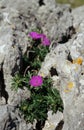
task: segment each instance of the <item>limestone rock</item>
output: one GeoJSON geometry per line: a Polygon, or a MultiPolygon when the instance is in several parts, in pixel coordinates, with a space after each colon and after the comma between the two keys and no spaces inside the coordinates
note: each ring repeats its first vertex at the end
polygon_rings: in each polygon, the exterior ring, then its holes
{"type": "Polygon", "coordinates": [[[7,91],[9,97],[8,102],[8,103],[12,103],[12,102],[14,99],[15,92],[11,90],[11,84],[12,78],[15,74],[15,73],[19,72],[22,66],[22,55],[27,54],[28,52],[29,43],[28,38],[28,32],[32,31],[31,30],[31,29],[35,29],[39,26],[35,16],[33,12],[35,8],[33,7],[32,6],[32,5],[36,7],[37,10],[38,4],[39,6],[38,2],[34,1],[31,2],[26,0],[18,0],[17,2],[14,0],[13,1],[9,0],[7,3],[5,0],[1,0],[3,1],[0,1],[0,70],[4,71],[3,72],[3,77],[6,91],[7,91]],[[25,5],[25,9],[24,7],[25,5]]]}
{"type": "MultiPolygon", "coordinates": [[[[47,55],[41,69],[39,73],[43,73],[46,77],[46,75],[51,75],[50,70],[52,67],[56,69],[58,73],[58,75],[51,76],[54,82],[54,87],[56,87],[60,92],[61,96],[63,100],[64,106],[64,123],[63,130],[83,130],[84,128],[84,102],[83,104],[84,96],[84,84],[83,86],[84,80],[84,68],[84,44],[83,46],[84,41],[83,34],[84,36],[84,31],[82,27],[83,27],[84,22],[82,19],[82,12],[80,18],[79,16],[78,24],[76,20],[77,19],[77,9],[72,12],[74,19],[74,26],[75,28],[78,27],[78,30],[76,30],[76,34],[74,34],[70,40],[64,44],[59,44],[55,49],[51,50],[50,54],[47,55]],[[44,73],[47,72],[46,74],[44,73]],[[76,21],[76,23],[75,22],[76,21]]],[[[78,10],[78,14],[83,11],[84,7],[80,7],[78,10]]]]}
{"type": "MultiPolygon", "coordinates": [[[[17,105],[21,100],[21,95],[28,90],[20,91],[18,94],[11,90],[11,82],[13,75],[19,71],[22,65],[22,56],[28,53],[29,42],[28,39],[28,33],[33,29],[40,28],[43,32],[43,33],[47,34],[50,39],[52,43],[50,49],[50,53],[46,57],[41,69],[39,73],[45,76],[50,75],[53,80],[53,86],[57,88],[60,92],[64,105],[64,109],[63,116],[64,124],[62,130],[83,130],[84,128],[84,72],[84,18],[84,6],[80,7],[76,9],[72,10],[69,5],[63,5],[55,4],[54,0],[53,1],[44,0],[42,5],[40,5],[40,1],[36,0],[7,0],[9,1],[4,0],[0,0],[0,73],[2,73],[2,78],[3,84],[0,76],[0,97],[1,95],[1,90],[5,89],[4,90],[9,97],[8,103],[13,104],[13,110],[8,111],[6,106],[0,106],[0,124],[1,130],[14,130],[14,129],[19,130],[33,130],[34,127],[30,124],[26,124],[26,122],[20,117],[16,113],[14,109],[17,105]],[[55,69],[57,72],[53,76],[50,72],[51,68],[55,69]],[[12,128],[11,127],[11,123],[17,126],[12,128]]],[[[51,123],[55,123],[53,116],[49,119],[51,123]]],[[[26,94],[23,98],[27,98],[26,94]]],[[[53,129],[55,129],[55,125],[54,127],[53,129]]],[[[9,109],[9,104],[8,107],[9,109]]],[[[29,97],[29,93],[28,94],[29,97]]]]}
{"type": "Polygon", "coordinates": [[[17,92],[18,93],[14,95],[14,99],[12,103],[15,107],[16,106],[20,104],[20,103],[26,99],[30,98],[30,92],[26,87],[22,87],[24,88],[22,89],[19,88],[17,92]]]}
{"type": "Polygon", "coordinates": [[[73,24],[77,31],[77,32],[84,31],[84,15],[83,14],[84,10],[84,6],[80,6],[82,7],[79,7],[75,9],[74,8],[72,12],[73,18],[73,24]],[[80,16],[80,14],[81,14],[81,15],[80,16]]]}
{"type": "Polygon", "coordinates": [[[9,8],[8,9],[10,8],[10,10],[14,10],[12,9],[18,10],[23,13],[24,11],[26,14],[28,10],[35,11],[35,13],[39,5],[38,0],[34,1],[35,0],[30,1],[32,0],[17,0],[17,3],[16,0],[12,0],[11,2],[11,0],[5,1],[6,0],[1,0],[0,3],[0,7],[5,10],[5,8],[9,8]],[[24,9],[24,7],[25,7],[25,8],[24,9]]]}
{"type": "Polygon", "coordinates": [[[54,31],[59,33],[58,34],[64,34],[60,36],[62,39],[63,35],[65,35],[68,28],[72,26],[72,17],[69,10],[70,8],[67,6],[61,6],[56,4],[54,0],[53,2],[51,1],[47,2],[46,0],[44,1],[44,5],[40,6],[39,1],[34,1],[34,0],[30,2],[30,0],[17,0],[17,2],[9,0],[6,2],[5,0],[1,0],[0,3],[0,35],[1,33],[0,42],[0,67],[3,71],[3,73],[4,83],[6,87],[6,91],[8,92],[9,98],[9,103],[11,103],[13,98],[15,94],[10,88],[11,88],[11,80],[13,75],[19,71],[22,65],[22,55],[27,54],[28,54],[29,41],[28,40],[28,32],[29,32],[33,29],[37,28],[37,27],[41,29],[45,33],[46,33],[44,29],[43,28],[47,29],[47,32],[49,32],[49,36],[56,41],[56,33],[54,33],[54,31]],[[59,21],[60,18],[61,23],[58,25],[55,20],[57,17],[57,21],[59,21]],[[55,27],[61,30],[61,33],[55,29],[55,27]],[[68,21],[67,22],[66,26],[64,28],[63,27],[65,24],[65,21],[68,21]],[[59,12],[63,13],[59,18],[59,12]],[[45,22],[48,18],[49,20],[48,21],[50,22],[46,23],[45,22]],[[67,15],[69,17],[69,16],[71,17],[66,20],[66,19],[67,15]],[[42,12],[45,10],[42,8],[46,8],[45,11],[47,12],[42,12]],[[53,34],[52,32],[53,29],[54,29],[53,34]],[[62,33],[62,28],[63,28],[63,32],[62,33]],[[52,34],[54,35],[52,37],[51,33],[52,34]],[[42,22],[44,21],[44,25],[42,22]],[[25,5],[25,9],[24,7],[25,5]],[[49,16],[49,18],[47,17],[49,16]],[[62,22],[64,21],[64,23],[62,22]],[[52,29],[50,28],[54,28],[52,29]],[[5,50],[5,54],[4,52],[5,50]],[[42,23],[42,26],[41,24],[42,23]],[[63,23],[63,26],[62,24],[63,23]]]}
{"type": "Polygon", "coordinates": [[[30,123],[26,123],[26,121],[25,120],[20,118],[18,111],[17,109],[16,111],[16,108],[10,105],[2,105],[4,106],[0,106],[0,130],[33,130],[34,126],[34,123],[33,125],[30,123]]]}
{"type": "Polygon", "coordinates": [[[6,121],[10,119],[9,118],[7,110],[7,106],[0,106],[0,130],[4,130],[6,122],[8,122],[6,121]]]}
{"type": "Polygon", "coordinates": [[[53,0],[53,2],[50,1],[51,2],[46,2],[46,0],[44,2],[45,4],[39,8],[37,14],[36,13],[37,18],[41,21],[41,25],[42,25],[43,32],[48,35],[52,42],[56,45],[57,42],[64,42],[68,41],[68,38],[72,36],[71,35],[74,33],[73,22],[73,18],[71,13],[71,9],[69,5],[65,5],[63,6],[59,4],[55,3],[54,3],[55,1],[53,0]],[[50,4],[51,6],[48,5],[50,4]]]}
{"type": "MultiPolygon", "coordinates": [[[[63,121],[63,114],[62,113],[58,111],[56,114],[52,114],[52,111],[49,111],[48,114],[48,119],[47,119],[44,127],[43,130],[55,130],[58,126],[61,121],[63,121]]],[[[59,125],[59,127],[60,127],[60,126],[59,125]]]]}

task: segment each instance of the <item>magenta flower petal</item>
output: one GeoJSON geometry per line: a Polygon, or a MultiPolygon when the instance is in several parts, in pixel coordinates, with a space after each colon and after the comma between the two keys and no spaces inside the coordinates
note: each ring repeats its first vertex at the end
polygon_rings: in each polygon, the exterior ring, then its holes
{"type": "Polygon", "coordinates": [[[42,85],[43,81],[42,77],[38,75],[36,76],[32,76],[29,82],[31,86],[37,87],[42,85]]]}
{"type": "Polygon", "coordinates": [[[30,32],[29,35],[31,38],[36,39],[40,39],[42,36],[43,35],[36,32],[30,32]]]}
{"type": "Polygon", "coordinates": [[[45,46],[49,46],[51,44],[50,40],[46,37],[47,36],[43,34],[42,39],[42,44],[45,46]]]}

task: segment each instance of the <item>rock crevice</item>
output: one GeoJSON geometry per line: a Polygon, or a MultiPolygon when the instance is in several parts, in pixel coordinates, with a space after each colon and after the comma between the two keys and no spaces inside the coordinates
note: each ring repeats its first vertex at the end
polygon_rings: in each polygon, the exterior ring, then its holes
{"type": "Polygon", "coordinates": [[[44,129],[48,130],[57,130],[62,126],[61,130],[83,130],[84,124],[84,102],[83,104],[84,98],[84,42],[84,6],[75,9],[71,9],[70,5],[61,5],[54,1],[50,0],[42,0],[44,1],[36,0],[11,0],[1,0],[0,3],[0,98],[3,97],[8,105],[2,105],[0,102],[0,130],[31,130],[35,129],[35,125],[27,124],[24,120],[18,121],[17,116],[14,116],[15,112],[9,111],[13,114],[10,121],[8,110],[7,112],[7,106],[14,105],[13,108],[19,104],[22,99],[27,97],[30,93],[26,90],[21,90],[19,89],[17,93],[11,90],[11,85],[12,79],[15,74],[21,70],[22,64],[22,57],[24,54],[28,54],[29,41],[28,38],[28,33],[33,30],[38,28],[45,34],[49,37],[51,41],[50,52],[46,57],[38,74],[42,73],[46,76],[50,75],[53,80],[53,86],[57,88],[60,92],[64,105],[64,112],[60,114],[60,118],[57,126],[55,126],[52,122],[55,118],[51,117],[46,121],[44,129]],[[8,123],[5,129],[6,120],[8,123]],[[11,126],[13,125],[17,125],[13,128],[11,126]],[[19,122],[19,128],[18,123],[15,122],[19,122]],[[61,121],[64,120],[64,123],[61,121]],[[62,124],[60,127],[59,124],[62,124]],[[51,126],[54,126],[52,129],[51,126]],[[27,93],[26,95],[23,93],[27,93]]]}

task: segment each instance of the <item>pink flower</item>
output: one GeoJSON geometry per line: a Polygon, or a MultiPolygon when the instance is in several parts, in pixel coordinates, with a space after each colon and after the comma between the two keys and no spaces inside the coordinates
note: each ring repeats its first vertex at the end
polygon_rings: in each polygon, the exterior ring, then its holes
{"type": "Polygon", "coordinates": [[[46,36],[46,35],[43,34],[42,39],[42,44],[45,46],[49,46],[51,44],[50,41],[46,36]]]}
{"type": "Polygon", "coordinates": [[[46,36],[45,34],[40,34],[36,32],[30,32],[29,35],[31,38],[36,39],[41,39],[42,40],[42,44],[45,46],[49,46],[50,45],[50,41],[46,36]]]}
{"type": "Polygon", "coordinates": [[[43,35],[36,32],[30,32],[29,35],[31,38],[36,39],[40,39],[42,36],[43,35]]]}
{"type": "Polygon", "coordinates": [[[29,82],[31,86],[37,87],[42,85],[43,81],[42,77],[38,75],[36,76],[32,76],[29,82]]]}

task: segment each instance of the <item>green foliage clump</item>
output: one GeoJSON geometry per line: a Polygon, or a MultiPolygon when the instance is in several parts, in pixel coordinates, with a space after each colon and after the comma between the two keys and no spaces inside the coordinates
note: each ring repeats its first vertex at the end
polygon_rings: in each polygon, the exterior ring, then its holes
{"type": "Polygon", "coordinates": [[[44,78],[43,85],[39,87],[35,87],[37,88],[29,86],[28,87],[31,92],[31,95],[29,99],[25,101],[22,102],[20,106],[20,109],[24,115],[24,119],[25,117],[26,121],[34,123],[33,122],[35,118],[38,121],[45,121],[47,118],[47,114],[48,110],[52,110],[54,114],[55,112],[56,114],[57,110],[58,110],[62,112],[63,110],[63,103],[61,99],[60,95],[57,89],[53,88],[52,87],[52,80],[49,78],[44,78]]]}
{"type": "Polygon", "coordinates": [[[23,67],[24,68],[23,71],[24,72],[26,67],[29,66],[29,71],[31,72],[33,70],[37,70],[38,72],[41,67],[42,62],[43,62],[46,55],[49,51],[49,47],[48,46],[44,46],[41,44],[39,43],[42,41],[38,40],[39,41],[35,40],[36,41],[32,41],[30,46],[29,51],[28,58],[27,55],[24,55],[23,58],[23,64],[24,62],[23,67]]]}
{"type": "Polygon", "coordinates": [[[63,103],[59,93],[58,90],[52,87],[53,85],[52,81],[50,77],[47,77],[43,78],[43,82],[41,86],[35,87],[31,86],[29,82],[31,77],[34,75],[38,75],[38,72],[41,67],[41,63],[43,62],[46,55],[49,51],[49,46],[43,46],[41,43],[40,45],[41,41],[40,39],[37,40],[33,39],[35,40],[30,40],[30,44],[28,56],[26,55],[23,56],[23,67],[20,73],[15,75],[14,79],[13,77],[12,88],[16,90],[19,88],[23,88],[23,86],[27,87],[31,94],[30,98],[26,100],[23,101],[19,106],[19,108],[21,112],[26,120],[26,121],[34,123],[33,122],[36,118],[37,122],[41,121],[42,122],[46,120],[47,118],[47,114],[48,110],[52,110],[54,114],[55,112],[56,114],[57,110],[58,110],[62,112],[63,110],[63,103]]]}
{"type": "Polygon", "coordinates": [[[13,88],[16,92],[18,89],[19,88],[23,88],[23,85],[24,79],[19,73],[17,74],[13,77],[12,84],[12,90],[13,88]]]}

